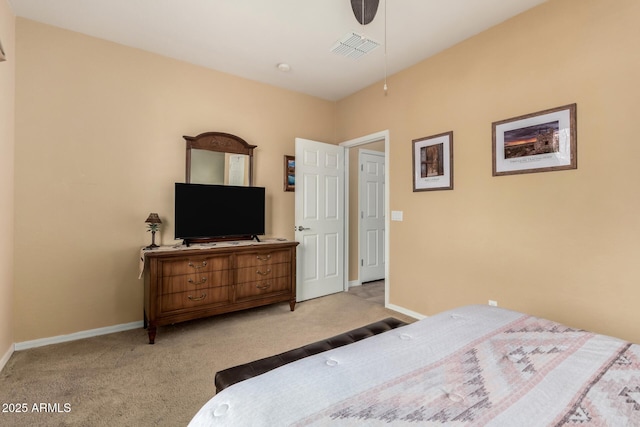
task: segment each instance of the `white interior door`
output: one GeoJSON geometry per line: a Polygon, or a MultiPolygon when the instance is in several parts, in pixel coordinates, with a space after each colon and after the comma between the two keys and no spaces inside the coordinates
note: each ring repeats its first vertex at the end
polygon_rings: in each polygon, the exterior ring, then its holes
{"type": "Polygon", "coordinates": [[[384,239],[385,233],[385,158],[384,153],[367,150],[359,150],[359,204],[360,210],[359,223],[360,283],[384,279],[385,275],[385,255],[384,251],[385,245],[384,239]]]}
{"type": "Polygon", "coordinates": [[[344,147],[319,142],[296,138],[295,147],[295,239],[300,243],[297,249],[297,301],[301,301],[343,291],[345,285],[344,252],[345,218],[344,183],[345,176],[344,147]]]}

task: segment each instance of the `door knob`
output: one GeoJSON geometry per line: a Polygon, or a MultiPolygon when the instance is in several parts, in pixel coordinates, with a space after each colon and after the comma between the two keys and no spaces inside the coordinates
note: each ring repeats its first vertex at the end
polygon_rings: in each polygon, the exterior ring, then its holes
{"type": "MultiPolygon", "coordinates": [[[[297,232],[298,231],[310,230],[310,228],[306,228],[302,226],[298,226],[297,228],[297,232]]],[[[296,230],[295,227],[294,230],[296,230]]]]}

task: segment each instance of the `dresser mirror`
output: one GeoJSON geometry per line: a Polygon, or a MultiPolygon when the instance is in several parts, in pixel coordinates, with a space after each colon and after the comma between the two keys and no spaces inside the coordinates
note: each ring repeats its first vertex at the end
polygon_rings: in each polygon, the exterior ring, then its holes
{"type": "Polygon", "coordinates": [[[240,137],[230,134],[218,132],[206,132],[194,137],[184,136],[186,143],[186,174],[185,183],[248,186],[253,186],[253,150],[257,146],[249,144],[240,137]]]}

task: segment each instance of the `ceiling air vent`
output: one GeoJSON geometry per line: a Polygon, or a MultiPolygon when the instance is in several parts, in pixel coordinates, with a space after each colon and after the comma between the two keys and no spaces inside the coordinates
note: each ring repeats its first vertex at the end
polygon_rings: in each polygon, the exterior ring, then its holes
{"type": "Polygon", "coordinates": [[[335,43],[335,44],[330,50],[334,53],[351,58],[357,59],[370,52],[379,46],[379,43],[354,32],[349,32],[335,43]]]}

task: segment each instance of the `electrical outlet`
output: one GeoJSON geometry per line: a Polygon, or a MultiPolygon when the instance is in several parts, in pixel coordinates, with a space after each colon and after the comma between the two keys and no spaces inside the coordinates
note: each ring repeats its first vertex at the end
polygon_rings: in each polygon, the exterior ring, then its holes
{"type": "Polygon", "coordinates": [[[497,307],[498,305],[497,301],[493,300],[489,300],[488,303],[489,306],[492,306],[497,307]]]}

